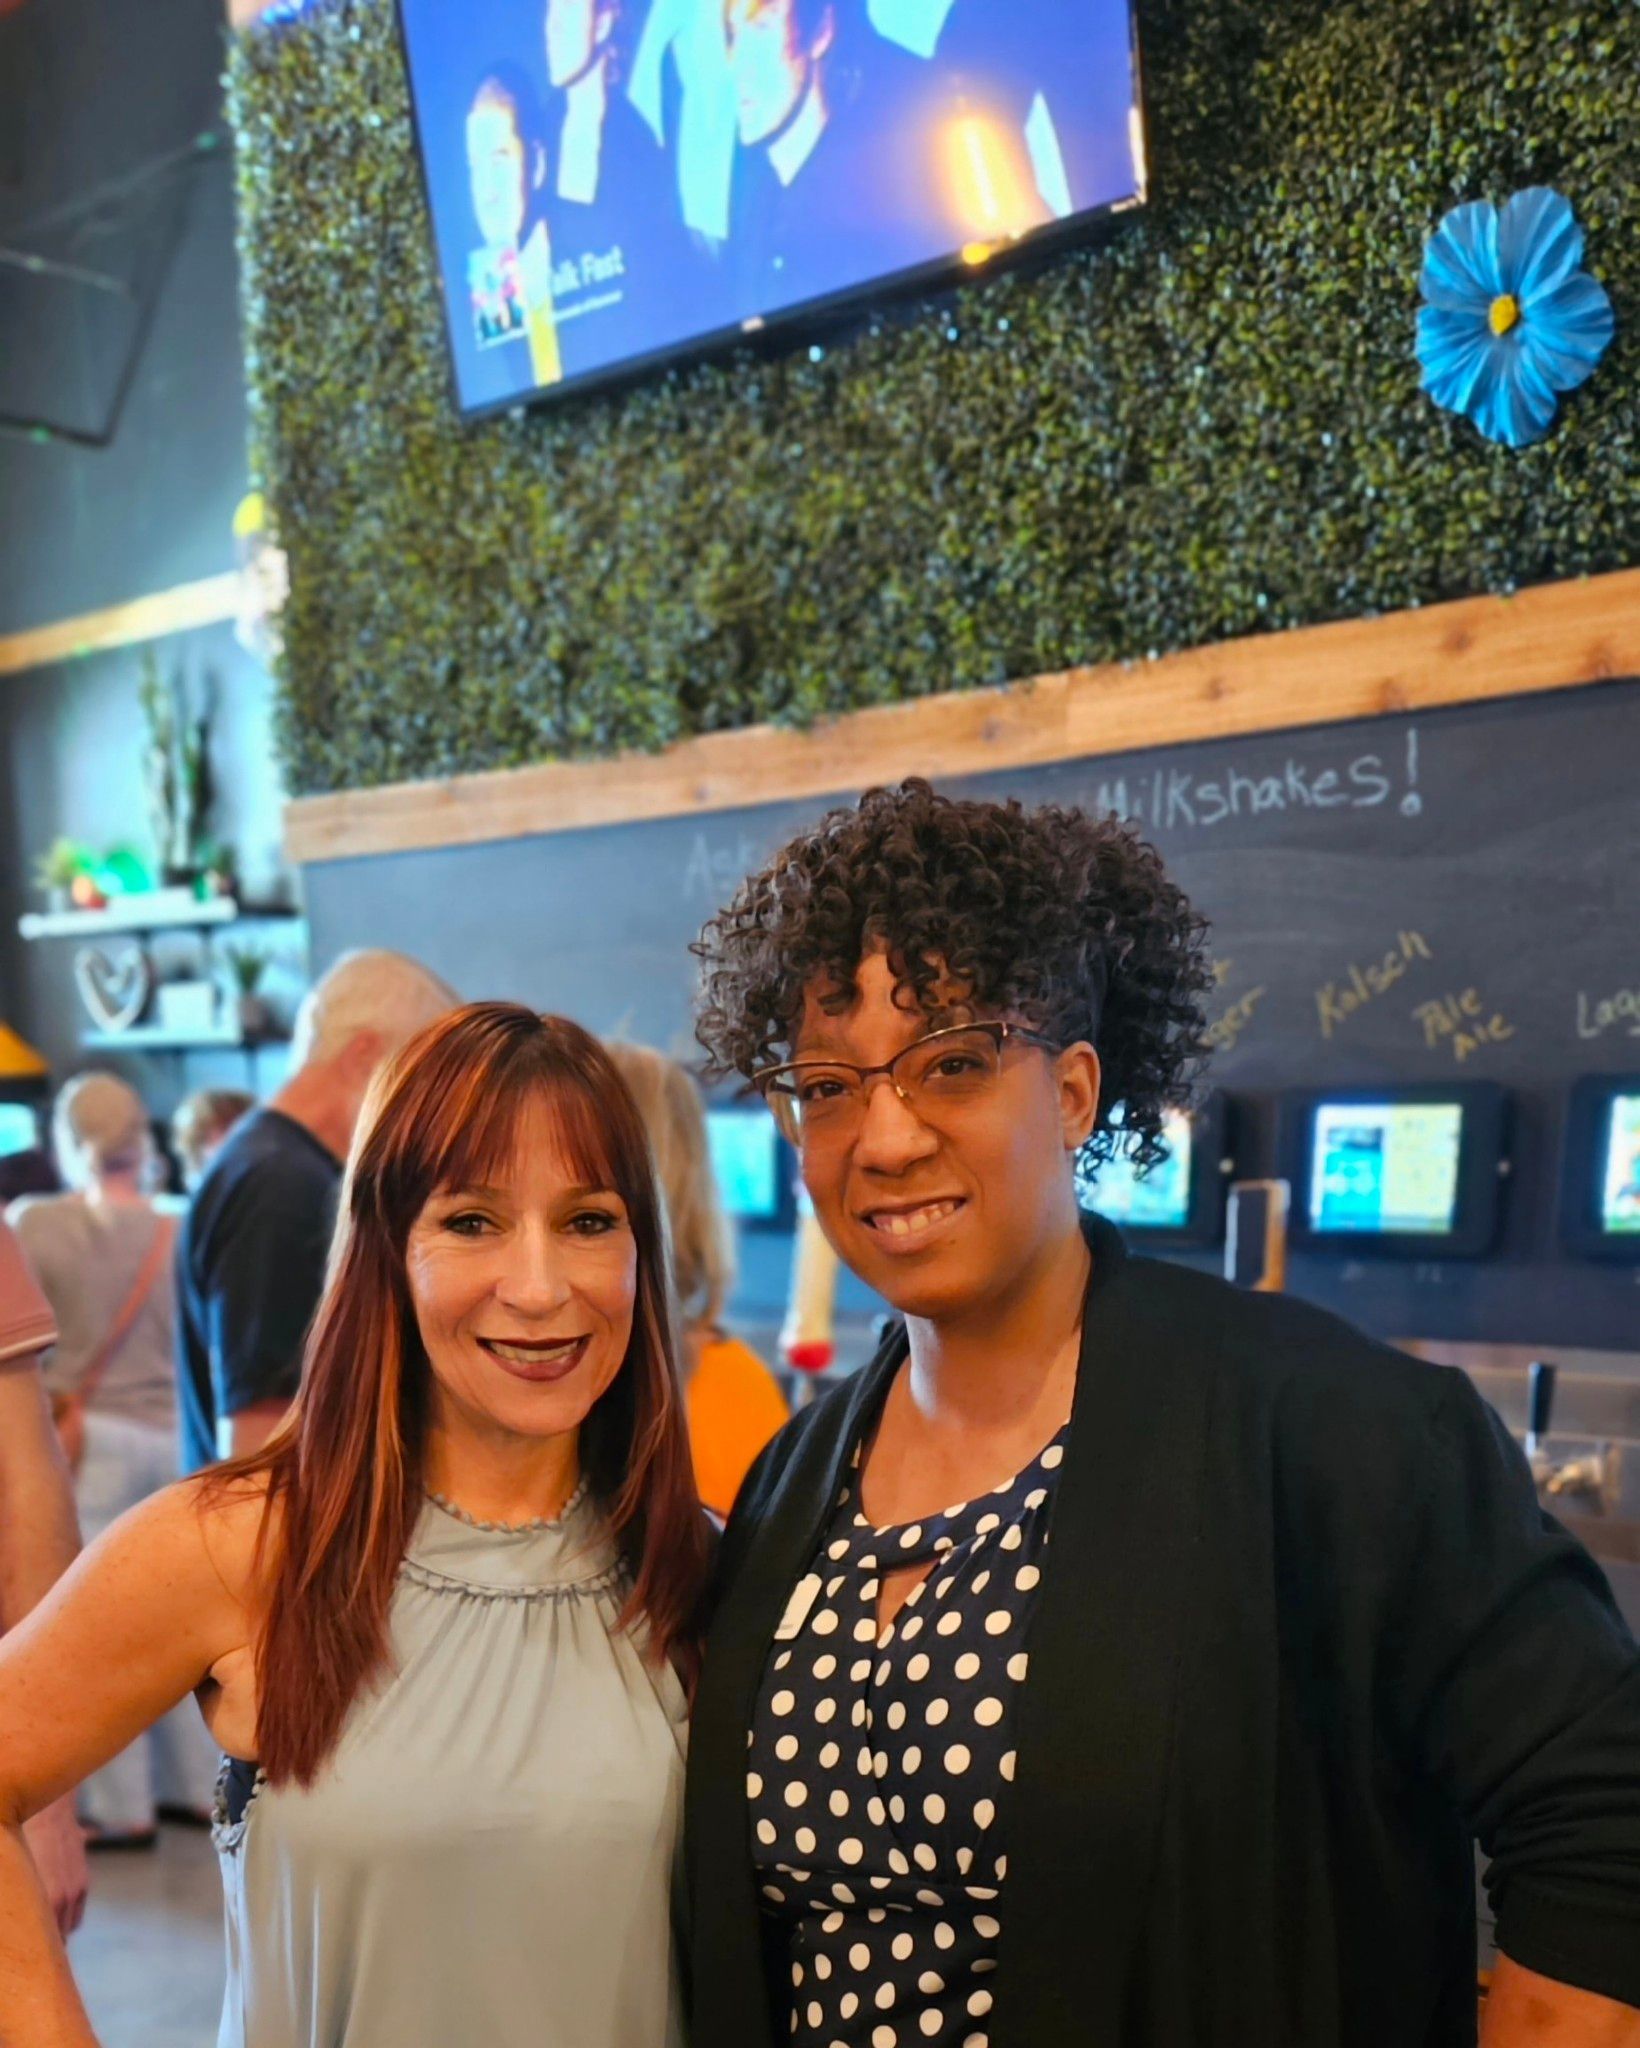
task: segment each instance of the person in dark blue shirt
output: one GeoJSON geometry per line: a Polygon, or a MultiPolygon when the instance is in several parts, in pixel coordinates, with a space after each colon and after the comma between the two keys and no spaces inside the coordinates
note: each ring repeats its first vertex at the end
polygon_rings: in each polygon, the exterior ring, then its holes
{"type": "Polygon", "coordinates": [[[320,1297],[342,1175],[341,1159],[303,1122],[276,1108],[253,1111],[231,1134],[206,1175],[192,1206],[178,1254],[178,1382],[183,1470],[194,1471],[271,1433],[297,1391],[304,1337],[320,1297]]]}
{"type": "Polygon", "coordinates": [[[414,1033],[459,1002],[454,990],[418,963],[394,952],[375,950],[345,954],[308,995],[297,1018],[294,1047],[296,1071],[267,1107],[244,1118],[212,1160],[185,1219],[177,1250],[177,1358],[182,1467],[185,1472],[257,1449],[278,1428],[299,1386],[305,1337],[321,1296],[345,1157],[373,1075],[414,1033]]]}

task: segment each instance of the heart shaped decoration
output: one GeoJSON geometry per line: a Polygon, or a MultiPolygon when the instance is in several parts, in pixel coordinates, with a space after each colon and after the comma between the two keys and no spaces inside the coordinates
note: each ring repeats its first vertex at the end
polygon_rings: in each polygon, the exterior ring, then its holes
{"type": "Polygon", "coordinates": [[[87,1011],[98,1026],[108,1032],[122,1032],[137,1022],[150,998],[153,980],[151,965],[142,944],[129,939],[110,948],[83,946],[74,958],[75,980],[87,1011]]]}

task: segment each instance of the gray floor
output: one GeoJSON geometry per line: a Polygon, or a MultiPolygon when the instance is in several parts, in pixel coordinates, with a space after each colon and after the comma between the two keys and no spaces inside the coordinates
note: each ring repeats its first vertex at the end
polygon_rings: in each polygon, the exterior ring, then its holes
{"type": "Polygon", "coordinates": [[[102,2048],[211,2048],[216,2039],[223,1980],[222,1902],[214,1852],[206,1833],[167,1827],[155,1852],[106,1854],[91,1858],[92,1891],[85,1921],[70,1943],[70,1957],[102,2048]]]}

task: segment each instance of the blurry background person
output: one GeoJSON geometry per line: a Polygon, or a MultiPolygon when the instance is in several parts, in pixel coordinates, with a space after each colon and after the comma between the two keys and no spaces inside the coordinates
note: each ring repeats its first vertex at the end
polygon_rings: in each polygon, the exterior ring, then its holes
{"type": "Polygon", "coordinates": [[[383,1061],[459,1000],[446,983],[406,956],[381,949],[345,954],[305,997],[293,1033],[293,1075],[266,1105],[237,1124],[204,1174],[184,1222],[177,1260],[177,1365],[184,1471],[258,1449],[282,1420],[299,1382],[303,1341],[321,1295],[344,1159],[371,1079],[383,1061]]]}
{"type": "Polygon", "coordinates": [[[774,1375],[748,1346],[723,1330],[721,1318],[734,1277],[734,1238],[712,1171],[704,1113],[696,1084],[681,1066],[649,1048],[616,1042],[608,1047],[610,1057],[630,1089],[646,1127],[669,1220],[673,1276],[682,1327],[682,1357],[691,1448],[697,1487],[704,1505],[725,1518],[752,1463],[790,1414],[774,1375]]]}
{"type": "Polygon", "coordinates": [[[246,1091],[231,1089],[201,1089],[188,1096],[173,1114],[170,1127],[171,1144],[182,1172],[185,1187],[191,1194],[198,1186],[211,1160],[236,1124],[255,1107],[255,1097],[246,1091]]]}
{"type": "MultiPolygon", "coordinates": [[[[74,1480],[80,1527],[89,1543],[125,1511],[177,1477],[173,1294],[170,1273],[175,1227],[148,1199],[159,1165],[145,1106],[132,1088],[110,1073],[88,1073],[64,1085],[52,1116],[54,1147],[67,1194],[22,1199],[8,1216],[51,1305],[59,1337],[45,1361],[45,1382],[74,1480]]],[[[205,1821],[209,1813],[217,1756],[192,1708],[172,1712],[81,1787],[79,1805],[94,1847],[151,1846],[161,1812],[205,1821]]]]}
{"type": "MultiPolygon", "coordinates": [[[[75,1558],[78,1536],[69,1474],[42,1385],[39,1362],[58,1334],[50,1307],[8,1226],[0,1219],[0,1634],[15,1627],[75,1558]]],[[[88,1888],[84,1845],[70,1791],[25,1823],[24,1835],[61,1934],[65,1937],[79,1925],[88,1888]]]]}

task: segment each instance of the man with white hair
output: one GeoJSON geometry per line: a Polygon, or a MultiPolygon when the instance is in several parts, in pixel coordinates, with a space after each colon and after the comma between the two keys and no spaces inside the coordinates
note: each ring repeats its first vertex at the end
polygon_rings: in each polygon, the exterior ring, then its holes
{"type": "Polygon", "coordinates": [[[183,1466],[186,1471],[259,1448],[278,1426],[298,1388],[304,1340],[322,1292],[343,1167],[370,1082],[379,1066],[420,1030],[461,1001],[446,983],[407,956],[382,949],[346,953],[305,997],[295,1024],[292,1076],[265,1106],[240,1121],[213,1160],[193,1199],[178,1251],[178,1370],[183,1466]]]}

